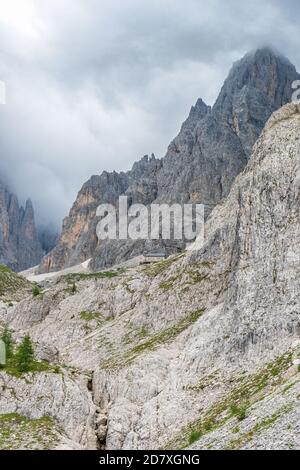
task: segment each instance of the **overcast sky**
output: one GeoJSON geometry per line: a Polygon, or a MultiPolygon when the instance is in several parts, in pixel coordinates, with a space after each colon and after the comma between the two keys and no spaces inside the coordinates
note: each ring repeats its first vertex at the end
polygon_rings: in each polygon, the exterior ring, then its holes
{"type": "Polygon", "coordinates": [[[128,170],[134,161],[153,151],[158,158],[163,156],[170,141],[177,133],[191,106],[201,96],[209,105],[213,103],[233,61],[238,59],[250,50],[263,45],[273,45],[284,53],[300,70],[300,46],[299,42],[300,4],[298,0],[251,0],[244,2],[236,0],[0,0],[0,80],[6,81],[7,105],[0,105],[0,178],[9,184],[22,201],[28,196],[33,200],[39,221],[44,222],[51,220],[60,225],[62,217],[67,214],[82,184],[93,174],[98,174],[105,170],[128,170]]]}

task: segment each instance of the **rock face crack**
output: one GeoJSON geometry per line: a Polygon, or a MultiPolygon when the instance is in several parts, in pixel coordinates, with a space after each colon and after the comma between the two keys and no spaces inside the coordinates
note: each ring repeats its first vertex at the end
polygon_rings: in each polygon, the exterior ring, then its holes
{"type": "Polygon", "coordinates": [[[106,440],[108,427],[107,412],[105,409],[101,409],[96,402],[93,391],[94,372],[93,370],[89,379],[88,377],[87,384],[87,389],[90,394],[94,404],[95,404],[95,412],[93,421],[94,425],[94,430],[96,438],[96,450],[106,450],[106,440]]]}
{"type": "Polygon", "coordinates": [[[105,450],[106,448],[106,440],[108,428],[107,423],[107,415],[105,411],[106,410],[100,410],[99,407],[96,411],[95,427],[95,431],[97,439],[97,449],[101,450],[105,450]]]}

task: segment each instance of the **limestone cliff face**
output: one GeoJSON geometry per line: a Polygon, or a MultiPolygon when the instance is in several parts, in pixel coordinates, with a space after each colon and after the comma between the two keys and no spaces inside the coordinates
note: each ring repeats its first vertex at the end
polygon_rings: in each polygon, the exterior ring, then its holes
{"type": "Polygon", "coordinates": [[[161,167],[161,161],[157,159],[152,155],[151,157],[145,156],[138,162],[134,164],[132,170],[126,173],[112,173],[104,172],[99,176],[92,176],[90,180],[85,183],[80,191],[68,217],[64,219],[62,232],[57,245],[52,252],[43,259],[40,269],[44,271],[58,270],[65,266],[71,266],[92,257],[97,247],[98,241],[96,234],[96,230],[97,220],[95,216],[97,207],[102,203],[109,203],[116,206],[120,195],[127,194],[129,203],[139,203],[148,204],[156,198],[157,194],[157,175],[161,167]]]}
{"type": "Polygon", "coordinates": [[[21,271],[38,264],[43,256],[43,252],[38,237],[35,224],[33,207],[31,201],[27,200],[25,208],[19,206],[18,200],[15,195],[10,193],[8,189],[0,182],[0,263],[8,266],[17,271],[21,271]]]}
{"type": "Polygon", "coordinates": [[[293,65],[286,59],[268,49],[263,49],[248,54],[240,61],[234,64],[215,104],[211,110],[201,102],[193,108],[187,122],[182,126],[182,130],[170,146],[166,156],[163,160],[163,168],[159,175],[159,200],[188,201],[202,202],[210,209],[229,193],[233,181],[247,163],[254,144],[272,113],[291,100],[292,90],[292,82],[299,77],[293,65]]]}
{"type": "MultiPolygon", "coordinates": [[[[272,112],[291,101],[292,89],[292,82],[300,77],[295,68],[288,60],[268,49],[262,49],[247,55],[233,66],[216,102],[212,109],[199,99],[176,137],[169,146],[166,156],[161,160],[142,160],[127,174],[105,174],[93,178],[83,186],[69,216],[65,220],[61,237],[56,247],[42,262],[41,271],[58,270],[92,257],[91,267],[95,270],[100,269],[142,253],[147,248],[152,249],[156,244],[141,241],[135,242],[97,241],[95,231],[95,209],[97,205],[108,200],[114,203],[120,194],[129,194],[131,202],[155,203],[204,203],[207,215],[219,201],[227,196],[235,178],[245,167],[253,146],[272,112]]],[[[169,254],[183,248],[182,243],[162,242],[169,254]]]]}
{"type": "Polygon", "coordinates": [[[43,296],[27,298],[14,307],[0,309],[0,319],[6,321],[15,332],[16,338],[28,332],[36,343],[39,357],[60,363],[66,384],[62,389],[60,378],[50,374],[32,377],[28,380],[9,380],[5,372],[0,372],[0,381],[6,384],[4,396],[0,395],[0,414],[17,409],[30,419],[48,415],[60,424],[70,447],[121,449],[193,448],[198,449],[299,449],[299,420],[300,294],[299,277],[300,267],[300,104],[289,104],[273,114],[257,143],[246,167],[236,179],[227,197],[213,209],[206,223],[204,245],[200,250],[194,249],[148,267],[141,266],[122,272],[67,276],[48,284],[43,296]],[[76,282],[76,293],[69,288],[76,282]]]}

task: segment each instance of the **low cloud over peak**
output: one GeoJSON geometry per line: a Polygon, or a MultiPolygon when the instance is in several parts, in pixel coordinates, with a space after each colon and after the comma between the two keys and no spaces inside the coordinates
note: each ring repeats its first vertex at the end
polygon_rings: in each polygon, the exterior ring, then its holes
{"type": "Polygon", "coordinates": [[[105,170],[127,170],[137,158],[147,153],[163,156],[169,142],[177,133],[191,106],[200,96],[207,104],[213,104],[217,93],[233,62],[249,51],[266,44],[271,45],[285,54],[300,69],[298,50],[298,33],[300,18],[299,2],[270,0],[263,3],[256,0],[247,5],[236,0],[207,2],[200,0],[143,0],[52,0],[0,1],[0,79],[6,82],[7,105],[0,105],[0,132],[1,152],[0,175],[22,199],[31,197],[37,210],[38,219],[42,222],[53,221],[59,225],[63,216],[67,213],[80,187],[91,174],[98,174],[105,170]]]}

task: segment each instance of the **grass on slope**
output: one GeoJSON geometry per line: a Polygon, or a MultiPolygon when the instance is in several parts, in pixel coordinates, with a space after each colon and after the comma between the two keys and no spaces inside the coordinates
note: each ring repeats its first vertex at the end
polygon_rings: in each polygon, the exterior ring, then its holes
{"type": "Polygon", "coordinates": [[[145,351],[153,350],[161,345],[169,342],[176,338],[177,336],[200,318],[204,312],[204,310],[200,309],[191,313],[179,321],[178,323],[155,334],[146,340],[141,342],[135,346],[128,350],[122,355],[120,355],[106,359],[101,365],[102,368],[107,369],[116,369],[127,365],[134,361],[135,358],[145,351]]]}
{"type": "Polygon", "coordinates": [[[282,415],[288,412],[292,409],[292,405],[286,405],[279,410],[274,413],[270,416],[263,419],[255,424],[250,430],[246,432],[241,434],[238,438],[233,440],[227,445],[226,450],[238,450],[244,446],[253,439],[256,435],[272,426],[278,419],[282,417],[282,415]]]}
{"type": "Polygon", "coordinates": [[[153,278],[165,272],[170,266],[181,258],[182,258],[187,254],[184,252],[178,255],[169,257],[165,260],[157,262],[145,267],[144,271],[148,276],[153,278]]]}
{"type": "Polygon", "coordinates": [[[252,375],[241,377],[241,381],[229,394],[219,401],[211,406],[199,419],[183,427],[177,436],[166,444],[166,449],[180,449],[185,448],[197,441],[203,436],[222,426],[230,419],[235,417],[241,420],[245,418],[247,413],[247,409],[255,402],[255,396],[261,398],[261,392],[269,386],[280,384],[283,381],[282,374],[291,367],[293,357],[292,353],[286,353],[273,361],[257,372],[252,375]]]}
{"type": "Polygon", "coordinates": [[[59,428],[52,419],[46,416],[39,419],[30,419],[15,413],[13,413],[0,415],[0,450],[17,450],[22,449],[37,450],[45,450],[53,448],[59,440],[59,428]]]}
{"type": "Polygon", "coordinates": [[[109,279],[114,278],[119,276],[125,272],[125,269],[120,269],[116,271],[104,271],[92,273],[71,273],[60,277],[57,282],[65,281],[68,283],[73,283],[78,282],[82,280],[90,280],[105,279],[109,279]]]}
{"type": "Polygon", "coordinates": [[[0,300],[7,301],[17,300],[21,300],[24,295],[29,288],[30,290],[32,286],[30,282],[7,267],[3,265],[0,265],[0,300]]]}
{"type": "Polygon", "coordinates": [[[33,360],[30,366],[30,370],[27,372],[20,372],[18,369],[15,356],[11,357],[5,365],[0,365],[0,374],[2,370],[3,371],[12,376],[19,378],[28,373],[32,373],[49,372],[56,373],[54,374],[60,373],[60,368],[58,365],[54,365],[44,361],[33,360]]]}

